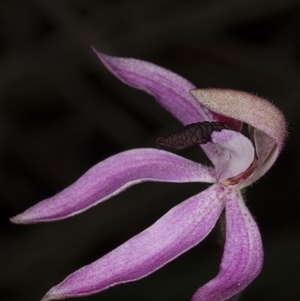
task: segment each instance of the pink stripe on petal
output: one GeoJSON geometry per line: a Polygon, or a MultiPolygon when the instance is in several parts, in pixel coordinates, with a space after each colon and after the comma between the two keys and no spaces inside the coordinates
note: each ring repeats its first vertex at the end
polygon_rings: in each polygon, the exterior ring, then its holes
{"type": "Polygon", "coordinates": [[[11,219],[12,222],[25,224],[57,220],[65,218],[80,213],[97,204],[117,194],[131,186],[146,181],[169,182],[204,182],[211,183],[215,182],[214,174],[214,170],[194,162],[168,152],[154,149],[134,149],[113,156],[97,164],[88,171],[78,180],[73,184],[58,194],[41,202],[30,208],[23,213],[11,219]]]}
{"type": "Polygon", "coordinates": [[[180,76],[166,69],[149,62],[131,58],[122,58],[109,56],[100,52],[92,47],[92,48],[98,57],[109,71],[126,84],[138,89],[144,90],[155,97],[159,104],[172,114],[176,118],[185,125],[206,120],[210,120],[209,116],[210,112],[207,108],[203,110],[202,106],[188,91],[195,88],[193,84],[180,76]]]}
{"type": "Polygon", "coordinates": [[[223,301],[233,296],[242,290],[253,281],[261,271],[263,260],[263,248],[259,230],[255,221],[245,204],[239,191],[228,187],[226,195],[226,241],[222,260],[219,273],[216,277],[197,290],[191,301],[223,301]]]}
{"type": "Polygon", "coordinates": [[[55,300],[88,295],[96,293],[115,285],[140,279],[155,271],[184,252],[191,248],[200,242],[210,233],[223,209],[224,205],[222,199],[224,195],[224,189],[220,189],[216,184],[201,193],[196,195],[181,203],[172,209],[150,227],[126,242],[117,248],[93,263],[82,268],[70,275],[61,283],[50,290],[41,301],[55,300]]]}

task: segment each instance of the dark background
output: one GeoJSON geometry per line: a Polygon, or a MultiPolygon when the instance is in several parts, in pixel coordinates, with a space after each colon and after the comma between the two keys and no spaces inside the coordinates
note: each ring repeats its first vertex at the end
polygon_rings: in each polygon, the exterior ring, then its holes
{"type": "MultiPolygon", "coordinates": [[[[155,147],[155,139],[163,133],[169,133],[179,127],[179,123],[159,106],[152,97],[126,86],[114,78],[99,62],[88,46],[94,44],[102,51],[113,55],[134,57],[150,61],[179,73],[200,87],[224,87],[252,92],[271,100],[284,112],[289,124],[289,137],[283,152],[273,168],[246,192],[248,204],[260,227],[265,247],[265,263],[262,273],[245,291],[242,300],[270,300],[274,301],[299,300],[300,271],[299,256],[299,133],[299,38],[299,8],[296,0],[185,0],[118,1],[84,0],[61,1],[55,0],[1,0],[1,170],[0,174],[1,220],[1,262],[0,299],[4,301],[39,300],[52,286],[57,284],[73,271],[93,261],[150,225],[172,207],[205,187],[200,184],[161,184],[149,183],[136,186],[106,202],[78,216],[54,223],[27,226],[11,225],[8,219],[44,198],[51,196],[69,185],[94,164],[115,153],[137,147],[155,147]]],[[[197,288],[217,274],[221,253],[213,233],[205,241],[170,264],[143,280],[115,287],[102,293],[77,300],[188,301],[197,288]]],[[[201,161],[206,159],[196,147],[183,152],[184,156],[201,161]]]]}

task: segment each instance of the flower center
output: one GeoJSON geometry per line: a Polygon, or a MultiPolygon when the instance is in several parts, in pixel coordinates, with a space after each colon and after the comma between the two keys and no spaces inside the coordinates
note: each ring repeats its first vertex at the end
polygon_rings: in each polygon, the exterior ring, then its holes
{"type": "Polygon", "coordinates": [[[239,184],[239,183],[243,182],[250,177],[257,168],[258,164],[258,159],[256,155],[252,163],[247,170],[238,175],[227,179],[223,181],[223,184],[227,186],[239,184]]]}

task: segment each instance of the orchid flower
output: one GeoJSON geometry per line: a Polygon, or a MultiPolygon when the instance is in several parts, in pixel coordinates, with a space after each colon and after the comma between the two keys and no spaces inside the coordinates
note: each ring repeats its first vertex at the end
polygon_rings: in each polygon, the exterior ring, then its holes
{"type": "Polygon", "coordinates": [[[147,148],[137,149],[121,152],[95,165],[73,184],[58,194],[39,203],[11,219],[13,223],[25,224],[59,220],[78,214],[112,197],[133,185],[147,181],[187,183],[185,182],[202,182],[211,184],[207,189],[189,198],[173,208],[151,226],[98,260],[74,272],[47,293],[41,301],[56,300],[89,295],[105,290],[115,285],[140,279],[155,271],[202,241],[213,229],[222,212],[225,211],[226,229],[224,249],[219,271],[216,277],[198,289],[192,297],[192,301],[218,301],[227,299],[243,290],[261,271],[263,263],[263,248],[260,234],[257,224],[243,201],[241,189],[248,186],[265,174],[275,161],[282,149],[286,133],[286,123],[283,115],[276,107],[266,100],[251,94],[238,91],[218,89],[196,89],[194,85],[178,75],[154,64],[135,59],[113,57],[102,53],[92,48],[107,69],[119,79],[132,87],[146,91],[155,97],[159,104],[167,110],[185,126],[195,123],[207,125],[217,123],[222,126],[218,131],[212,128],[201,147],[210,160],[213,166],[205,166],[164,150],[147,148]],[[240,132],[244,122],[249,126],[249,138],[240,132]]]}

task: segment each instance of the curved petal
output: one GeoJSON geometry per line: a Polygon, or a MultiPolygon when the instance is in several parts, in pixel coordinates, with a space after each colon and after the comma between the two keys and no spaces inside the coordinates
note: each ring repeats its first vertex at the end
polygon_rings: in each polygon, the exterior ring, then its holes
{"type": "Polygon", "coordinates": [[[210,119],[207,114],[210,110],[205,109],[190,95],[189,90],[194,89],[195,86],[180,76],[168,70],[148,62],[131,58],[122,58],[109,56],[98,51],[92,47],[93,50],[107,69],[123,82],[135,88],[143,90],[155,97],[159,104],[167,110],[181,122],[185,125],[210,119]]]}
{"type": "Polygon", "coordinates": [[[119,193],[132,185],[147,181],[170,182],[204,182],[211,183],[215,182],[214,173],[212,169],[165,151],[153,149],[135,149],[115,155],[97,164],[88,171],[78,180],[73,184],[58,194],[37,204],[21,214],[11,219],[12,222],[25,224],[56,220],[65,218],[79,213],[119,193]]]}
{"type": "Polygon", "coordinates": [[[263,247],[258,227],[251,214],[245,205],[240,192],[236,190],[228,188],[226,195],[226,239],[224,251],[219,273],[216,277],[197,290],[191,301],[223,301],[233,296],[242,290],[260,273],[263,262],[263,247]]]}
{"type": "Polygon", "coordinates": [[[191,92],[200,103],[216,113],[245,122],[255,128],[261,131],[272,138],[276,143],[278,147],[278,154],[283,146],[287,131],[286,130],[286,122],[284,116],[281,111],[270,102],[264,99],[250,93],[232,90],[218,89],[196,89],[191,92]]]}
{"type": "MultiPolygon", "coordinates": [[[[169,70],[158,66],[154,64],[136,59],[115,57],[104,54],[92,47],[95,53],[109,71],[126,84],[138,89],[141,89],[154,96],[159,104],[168,111],[176,118],[185,125],[203,121],[217,121],[227,123],[239,131],[242,125],[240,121],[223,116],[211,111],[207,107],[203,106],[190,94],[190,90],[195,89],[194,85],[185,79],[169,70]]],[[[216,164],[213,160],[214,154],[218,153],[218,147],[215,145],[200,145],[214,165],[216,164]]]]}
{"type": "Polygon", "coordinates": [[[118,284],[136,280],[144,277],[158,269],[184,252],[196,245],[207,236],[214,226],[224,207],[222,200],[224,196],[224,189],[221,189],[215,184],[203,192],[192,197],[173,208],[149,228],[145,230],[95,262],[80,269],[69,276],[61,283],[50,290],[41,301],[55,300],[88,295],[96,293],[118,284]]]}
{"type": "Polygon", "coordinates": [[[264,99],[255,95],[245,92],[231,90],[217,89],[192,90],[191,92],[200,103],[215,112],[231,118],[235,118],[244,122],[248,123],[251,135],[254,143],[258,161],[256,171],[245,182],[241,184],[241,188],[251,184],[265,174],[275,162],[283,146],[287,134],[285,118],[281,111],[271,103],[264,99]]]}
{"type": "Polygon", "coordinates": [[[257,167],[254,173],[245,181],[241,184],[240,188],[246,187],[250,185],[256,181],[261,177],[269,170],[276,160],[278,156],[278,148],[275,141],[269,136],[263,132],[250,126],[249,127],[249,132],[251,137],[254,142],[257,159],[257,167]]]}
{"type": "Polygon", "coordinates": [[[246,187],[255,181],[267,172],[276,160],[283,146],[287,134],[285,118],[281,111],[271,103],[264,99],[252,94],[240,91],[217,89],[200,89],[198,90],[193,90],[192,93],[199,101],[203,105],[220,114],[246,122],[250,127],[250,133],[253,138],[258,159],[258,164],[256,172],[247,180],[243,183],[241,187],[246,187]],[[259,143],[264,143],[260,145],[259,143]]]}
{"type": "Polygon", "coordinates": [[[246,171],[253,161],[255,153],[254,148],[250,140],[242,134],[238,132],[227,130],[223,130],[219,132],[213,132],[211,137],[211,141],[219,146],[219,151],[214,159],[216,163],[216,177],[220,183],[221,182],[229,178],[234,177],[246,171]]]}
{"type": "Polygon", "coordinates": [[[214,89],[192,89],[191,91],[190,89],[190,93],[202,106],[207,110],[209,110],[211,119],[222,123],[225,123],[233,127],[235,130],[240,132],[242,130],[243,122],[235,118],[235,116],[228,116],[225,114],[220,113],[220,110],[218,111],[215,106],[206,106],[207,100],[207,95],[202,91],[212,90],[216,90],[214,89]],[[210,108],[212,107],[213,109],[210,108]]]}

